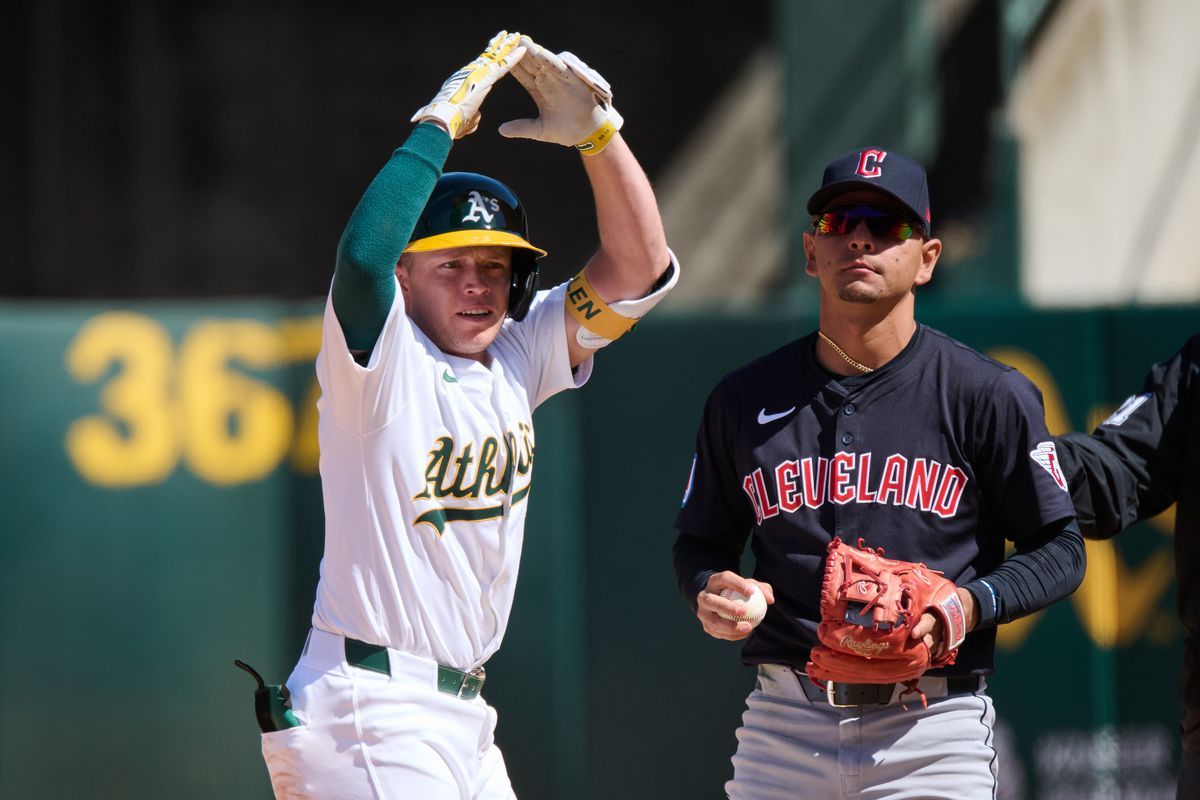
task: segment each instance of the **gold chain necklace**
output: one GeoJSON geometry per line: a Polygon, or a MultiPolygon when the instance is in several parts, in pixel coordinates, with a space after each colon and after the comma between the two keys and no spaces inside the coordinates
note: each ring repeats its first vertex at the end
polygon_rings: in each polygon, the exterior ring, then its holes
{"type": "Polygon", "coordinates": [[[870,373],[874,371],[874,368],[869,367],[857,361],[851,357],[830,338],[819,329],[818,334],[821,340],[831,347],[840,357],[853,367],[863,373],[870,373]]]}

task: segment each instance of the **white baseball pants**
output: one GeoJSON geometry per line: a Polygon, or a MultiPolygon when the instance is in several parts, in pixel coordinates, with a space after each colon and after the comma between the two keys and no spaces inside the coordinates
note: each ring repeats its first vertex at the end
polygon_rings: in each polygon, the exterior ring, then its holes
{"type": "Polygon", "coordinates": [[[262,749],[277,799],[398,800],[405,797],[426,800],[515,800],[501,752],[493,741],[496,713],[480,696],[469,701],[437,691],[437,664],[430,660],[389,649],[390,675],[346,664],[343,637],[313,629],[298,663],[287,681],[293,710],[303,725],[262,735],[262,749]]]}

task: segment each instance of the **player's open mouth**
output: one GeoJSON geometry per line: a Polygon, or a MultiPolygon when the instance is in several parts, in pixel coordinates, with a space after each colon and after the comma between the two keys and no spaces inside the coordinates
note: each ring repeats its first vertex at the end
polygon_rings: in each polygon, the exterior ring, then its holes
{"type": "Polygon", "coordinates": [[[468,319],[479,320],[485,319],[491,316],[493,312],[488,309],[472,309],[474,310],[469,310],[458,312],[458,316],[463,317],[468,319]]]}

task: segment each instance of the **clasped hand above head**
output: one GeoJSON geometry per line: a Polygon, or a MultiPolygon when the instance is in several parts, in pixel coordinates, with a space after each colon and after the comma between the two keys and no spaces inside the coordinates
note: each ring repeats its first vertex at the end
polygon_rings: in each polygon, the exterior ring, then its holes
{"type": "Polygon", "coordinates": [[[501,31],[494,36],[481,54],[449,77],[431,101],[413,115],[411,122],[432,122],[446,129],[453,140],[464,137],[477,129],[481,116],[479,110],[482,103],[496,82],[511,70],[522,59],[526,51],[519,34],[501,31]]]}
{"type": "Polygon", "coordinates": [[[512,120],[501,125],[498,132],[509,138],[527,138],[576,148],[586,155],[598,154],[611,141],[623,124],[623,119],[612,105],[611,87],[600,74],[570,52],[554,53],[521,34],[500,31],[482,53],[450,76],[432,100],[413,115],[412,122],[432,122],[446,129],[454,139],[462,138],[477,129],[481,117],[480,106],[497,81],[510,71],[534,100],[540,114],[536,118],[512,120]]]}
{"type": "Polygon", "coordinates": [[[612,92],[609,83],[597,72],[572,53],[566,51],[556,54],[540,46],[525,35],[521,40],[528,54],[513,74],[538,106],[539,118],[513,120],[500,126],[499,132],[506,137],[528,138],[577,148],[587,156],[601,151],[623,123],[622,117],[611,104],[612,92]]]}

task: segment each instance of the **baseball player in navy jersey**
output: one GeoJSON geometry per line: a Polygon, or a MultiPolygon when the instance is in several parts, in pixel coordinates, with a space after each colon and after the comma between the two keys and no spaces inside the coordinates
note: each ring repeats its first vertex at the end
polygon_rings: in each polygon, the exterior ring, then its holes
{"type": "Polygon", "coordinates": [[[1174,537],[1178,611],[1185,630],[1184,659],[1181,671],[1180,696],[1183,708],[1180,728],[1182,749],[1177,789],[1178,800],[1200,797],[1200,333],[1189,339],[1172,357],[1150,368],[1141,392],[1131,396],[1091,434],[1071,433],[1057,438],[1083,535],[1102,540],[1113,536],[1128,526],[1153,517],[1177,502],[1174,537]]]}
{"type": "MultiPolygon", "coordinates": [[[[707,634],[719,639],[746,641],[741,658],[757,669],[726,790],[730,798],[993,798],[997,790],[992,707],[984,677],[992,671],[996,626],[1070,595],[1084,574],[1084,548],[1037,389],[1019,373],[914,320],[915,290],[930,280],[942,246],[933,236],[924,168],[899,153],[867,147],[834,159],[807,205],[815,228],[804,236],[806,272],[820,283],[819,329],[726,375],[709,395],[700,425],[691,475],[676,525],[675,563],[680,587],[707,634]],[[953,665],[928,671],[910,688],[903,684],[818,682],[804,672],[818,640],[824,556],[834,537],[880,549],[890,558],[921,562],[952,580],[968,631],[953,665]],[[759,588],[771,604],[761,625],[725,619],[745,613],[745,603],[719,596],[726,588],[745,594],[759,588]],[[756,560],[753,578],[737,574],[747,538],[756,560]],[[1015,542],[1016,553],[1005,559],[1005,537],[1015,542]]],[[[925,612],[910,634],[936,656],[946,638],[941,619],[925,612]]]]}
{"type": "Polygon", "coordinates": [[[479,57],[452,75],[433,100],[412,117],[417,126],[370,184],[351,216],[338,248],[318,359],[320,464],[326,521],[325,545],[310,634],[287,684],[293,726],[263,734],[262,747],[277,798],[420,798],[427,800],[514,798],[501,753],[492,741],[496,715],[480,694],[486,661],[500,646],[512,605],[536,448],[531,412],[546,399],[589,379],[594,351],[622,334],[672,287],[679,271],[666,245],[651,186],[618,131],[621,125],[605,79],[572,54],[548,52],[527,37],[500,32],[479,57]],[[598,251],[571,282],[537,292],[537,247],[530,242],[523,208],[508,187],[476,173],[441,173],[453,142],[477,128],[479,105],[494,83],[511,70],[540,109],[538,119],[507,122],[500,132],[578,148],[593,191],[601,239],[598,251]]]}

